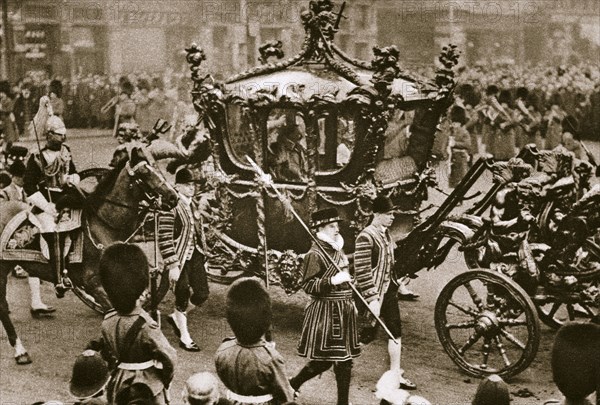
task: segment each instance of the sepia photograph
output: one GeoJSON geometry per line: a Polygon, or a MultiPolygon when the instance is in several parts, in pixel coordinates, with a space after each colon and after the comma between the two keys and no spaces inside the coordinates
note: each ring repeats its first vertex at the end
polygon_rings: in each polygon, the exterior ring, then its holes
{"type": "Polygon", "coordinates": [[[0,0],[0,405],[600,405],[600,0],[0,0]]]}

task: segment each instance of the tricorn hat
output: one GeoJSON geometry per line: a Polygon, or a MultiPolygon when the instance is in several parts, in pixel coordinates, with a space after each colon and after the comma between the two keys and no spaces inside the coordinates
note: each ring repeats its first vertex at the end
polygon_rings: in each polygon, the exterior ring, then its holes
{"type": "Polygon", "coordinates": [[[314,212],[311,216],[311,221],[310,225],[314,228],[326,225],[333,222],[337,222],[341,221],[341,219],[336,208],[327,208],[314,212]]]}
{"type": "Polygon", "coordinates": [[[372,209],[373,213],[386,213],[395,210],[395,206],[394,206],[392,201],[389,197],[385,196],[382,195],[375,198],[373,201],[372,209]]]}
{"type": "Polygon", "coordinates": [[[191,170],[190,170],[186,168],[180,168],[176,173],[175,178],[175,182],[176,184],[189,183],[194,181],[194,176],[191,170]]]}
{"type": "Polygon", "coordinates": [[[29,152],[27,147],[17,145],[13,145],[10,149],[9,152],[9,156],[13,158],[20,158],[22,159],[26,157],[28,153],[29,152]]]}
{"type": "Polygon", "coordinates": [[[272,313],[271,300],[266,289],[258,279],[254,278],[241,278],[232,283],[227,293],[226,306],[226,314],[227,320],[237,339],[241,344],[252,344],[258,342],[263,335],[268,331],[271,325],[272,313]]]}
{"type": "Polygon", "coordinates": [[[75,397],[82,399],[92,397],[97,394],[103,389],[110,378],[110,373],[106,363],[98,352],[91,350],[86,350],[76,358],[73,368],[70,383],[70,393],[75,397]]]}

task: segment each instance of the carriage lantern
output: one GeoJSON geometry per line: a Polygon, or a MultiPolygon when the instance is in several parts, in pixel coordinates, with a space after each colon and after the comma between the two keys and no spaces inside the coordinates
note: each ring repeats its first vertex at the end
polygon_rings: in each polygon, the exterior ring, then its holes
{"type": "Polygon", "coordinates": [[[346,242],[345,250],[352,252],[355,234],[368,222],[373,198],[379,193],[389,194],[404,212],[396,221],[395,229],[406,231],[412,227],[416,213],[427,192],[433,176],[427,166],[439,120],[451,102],[454,85],[453,67],[458,63],[458,51],[454,45],[443,48],[434,80],[421,79],[399,67],[400,52],[396,46],[373,48],[373,59],[369,62],[358,60],[344,53],[334,42],[341,14],[330,0],[309,1],[309,9],[300,14],[306,35],[299,54],[284,60],[281,41],[272,41],[259,48],[261,65],[217,83],[201,66],[207,56],[196,43],[186,49],[193,80],[193,102],[201,123],[210,132],[214,173],[213,180],[218,207],[207,221],[211,223],[204,242],[209,258],[209,272],[212,279],[226,282],[246,272],[254,272],[291,292],[298,288],[298,267],[302,253],[308,250],[310,242],[300,225],[294,222],[283,204],[258,184],[248,156],[273,178],[277,188],[289,201],[302,218],[307,220],[313,210],[335,206],[342,216],[341,232],[346,242]],[[401,147],[389,146],[396,141],[401,147]]]}

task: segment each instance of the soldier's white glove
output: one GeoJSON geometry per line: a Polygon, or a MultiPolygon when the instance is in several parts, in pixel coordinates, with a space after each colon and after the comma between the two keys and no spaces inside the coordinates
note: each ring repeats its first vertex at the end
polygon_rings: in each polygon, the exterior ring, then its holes
{"type": "Polygon", "coordinates": [[[368,306],[371,311],[375,316],[379,317],[381,308],[379,300],[373,300],[375,301],[371,301],[368,306]]]}
{"type": "Polygon", "coordinates": [[[179,278],[181,274],[181,270],[180,270],[179,266],[173,266],[169,271],[169,279],[171,288],[174,289],[179,278]]]}
{"type": "Polygon", "coordinates": [[[345,282],[349,282],[351,281],[351,277],[349,273],[347,272],[342,271],[332,277],[330,281],[332,285],[339,285],[345,282]]]}
{"type": "Polygon", "coordinates": [[[50,98],[47,96],[42,96],[39,101],[39,108],[48,108],[49,105],[50,107],[50,98]]]}

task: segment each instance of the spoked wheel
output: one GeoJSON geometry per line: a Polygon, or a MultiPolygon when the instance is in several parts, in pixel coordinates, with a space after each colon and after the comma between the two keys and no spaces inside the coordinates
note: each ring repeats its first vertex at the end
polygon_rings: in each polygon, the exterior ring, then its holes
{"type": "Polygon", "coordinates": [[[575,300],[564,300],[560,297],[549,297],[544,303],[536,303],[536,306],[540,320],[549,327],[556,329],[560,328],[565,322],[588,322],[594,319],[598,319],[599,313],[598,308],[588,303],[578,302],[575,300]]]}
{"type": "Polygon", "coordinates": [[[435,314],[435,325],[439,340],[447,353],[456,364],[470,376],[479,377],[495,374],[505,377],[514,376],[528,367],[535,357],[538,349],[540,337],[540,327],[534,304],[523,289],[506,276],[487,270],[478,269],[463,273],[451,280],[441,292],[436,303],[435,314]]]}

